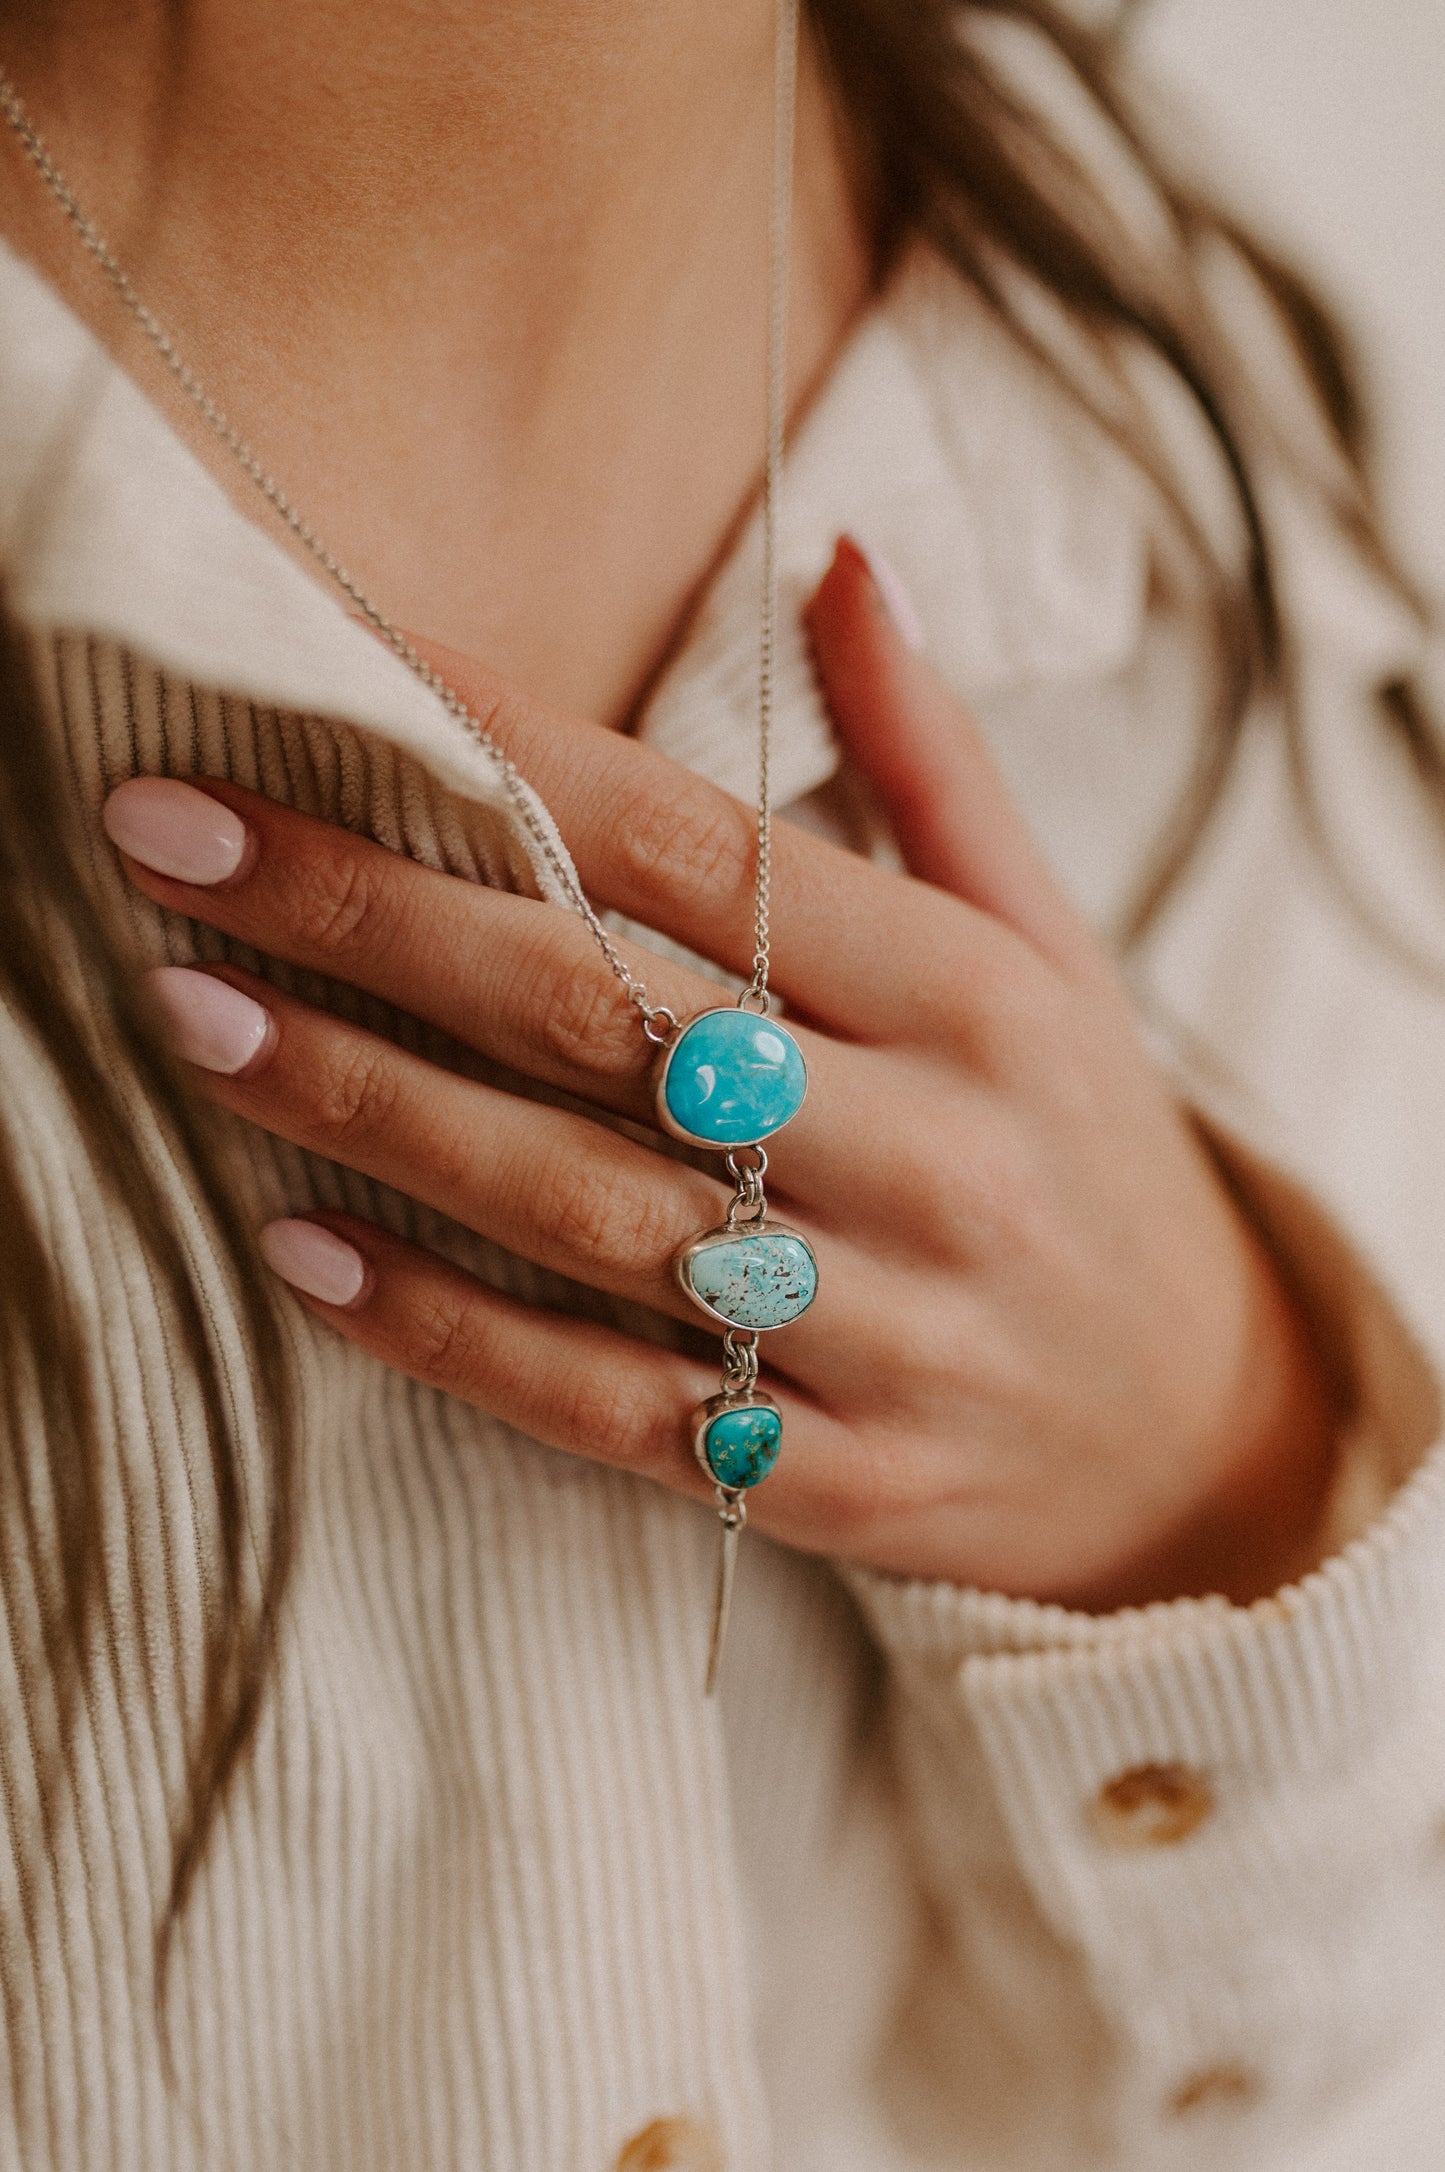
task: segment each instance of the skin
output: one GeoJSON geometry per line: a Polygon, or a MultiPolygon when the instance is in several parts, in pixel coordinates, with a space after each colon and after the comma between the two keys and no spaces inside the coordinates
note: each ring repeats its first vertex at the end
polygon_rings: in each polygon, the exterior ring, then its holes
{"type": "MultiPolygon", "coordinates": [[[[619,725],[633,714],[757,484],[764,429],[764,363],[772,61],[771,0],[183,0],[185,49],[170,65],[158,0],[0,0],[0,52],[58,157],[199,375],[391,618],[473,656],[554,707],[619,725]]],[[[813,52],[800,57],[789,399],[795,418],[870,293],[872,242],[813,52]]],[[[0,128],[0,225],[115,350],[249,518],[270,518],[105,290],[9,135],[0,128]]]]}
{"type": "MultiPolygon", "coordinates": [[[[632,715],[755,489],[761,437],[769,0],[410,0],[192,0],[175,68],[156,0],[0,0],[2,48],[52,145],[194,365],[357,575],[432,651],[553,808],[592,896],[745,971],[753,859],[749,812],[606,726],[632,715]]],[[[861,559],[842,549],[808,619],[838,729],[895,819],[912,872],[893,876],[781,825],[775,878],[775,985],[801,1026],[813,1084],[804,1112],[772,1145],[772,1206],[814,1240],[825,1280],[813,1311],[765,1344],[788,1447],[749,1513],[780,1540],[887,1568],[1096,1607],[1212,1589],[1246,1600],[1312,1564],[1332,1420],[1305,1324],[1141,1044],[1115,969],[1040,862],[965,713],[894,632],[861,559]]],[[[231,973],[271,1014],[265,1046],[243,1075],[196,1082],[237,1115],[380,1177],[574,1278],[682,1315],[667,1266],[676,1244],[720,1219],[726,1194],[711,1177],[580,1117],[464,1081],[231,973]]],[[[647,1123],[649,1050],[578,921],[554,908],[465,886],[218,782],[250,833],[240,874],[209,890],[130,870],[156,901],[402,1004],[519,1073],[647,1123]]],[[[310,1308],[357,1344],[561,1447],[703,1495],[685,1421],[717,1371],[581,1321],[539,1314],[366,1226],[321,1216],[363,1253],[367,1280],[354,1305],[310,1308]]],[[[790,404],[795,419],[870,292],[867,209],[812,51],[802,53],[790,404]]],[[[125,325],[6,137],[3,227],[112,346],[252,518],[258,504],[125,325]]],[[[711,986],[647,959],[649,986],[682,1016],[716,999],[711,986]]]]}
{"type": "MultiPolygon", "coordinates": [[[[776,833],[774,984],[797,1024],[812,1082],[802,1113],[770,1143],[772,1209],[809,1236],[823,1265],[822,1294],[801,1321],[766,1337],[767,1381],[785,1411],[786,1453],[749,1515],[780,1540],[892,1570],[1098,1608],[1206,1590],[1248,1600],[1307,1567],[1330,1455],[1330,1419],[1303,1323],[1141,1043],[1116,969],[1044,867],[964,711],[893,627],[862,557],[845,543],[810,609],[809,628],[840,731],[896,817],[913,871],[897,876],[782,824],[776,833]]],[[[728,1193],[714,1178],[579,1116],[460,1078],[230,971],[270,1014],[266,1041],[242,1074],[201,1080],[226,1109],[404,1190],[533,1261],[668,1314],[690,1315],[669,1274],[675,1248],[722,1217],[728,1193]]],[[[652,1051],[575,915],[439,875],[228,784],[210,784],[249,832],[239,873],[205,890],[129,866],[147,896],[279,956],[399,1003],[515,1072],[648,1124],[652,1051]]],[[[687,1447],[688,1411],[717,1385],[715,1370],[588,1322],[535,1311],[373,1227],[325,1214],[367,1263],[354,1303],[309,1308],[359,1346],[551,1443],[696,1495],[709,1490],[687,1447]]],[[[739,973],[746,968],[753,859],[750,811],[647,748],[540,710],[461,657],[435,656],[554,810],[591,894],[739,973]]],[[[709,983],[635,952],[654,995],[684,1017],[717,999],[709,983]]]]}

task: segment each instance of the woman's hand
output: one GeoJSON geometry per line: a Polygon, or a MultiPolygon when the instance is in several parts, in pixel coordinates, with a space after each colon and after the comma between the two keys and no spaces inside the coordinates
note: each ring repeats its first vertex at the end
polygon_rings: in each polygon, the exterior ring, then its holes
{"type": "MultiPolygon", "coordinates": [[[[782,823],[775,832],[773,978],[808,1058],[811,1091],[799,1117],[770,1143],[770,1208],[809,1237],[821,1263],[820,1297],[796,1324],[763,1338],[764,1379],[786,1413],[783,1458],[749,1503],[751,1522],[787,1542],[891,1570],[1094,1607],[1209,1590],[1248,1599],[1304,1567],[1329,1465],[1331,1424],[1308,1341],[1285,1291],[1141,1044],[1116,971],[1043,866],[966,715],[900,635],[859,552],[843,544],[809,611],[816,658],[841,733],[893,814],[912,874],[891,874],[782,823]]],[[[556,908],[445,877],[226,783],[193,788],[138,779],[112,795],[105,820],[147,896],[277,956],[372,991],[518,1073],[650,1125],[652,1050],[579,919],[556,908]]],[[[669,1269],[677,1246],[723,1218],[730,1192],[715,1178],[583,1116],[463,1079],[234,971],[163,970],[154,979],[178,1040],[215,1100],[277,1134],[407,1192],[529,1260],[659,1311],[694,1318],[669,1269]]],[[[537,1311],[371,1226],[330,1213],[271,1227],[262,1244],[316,1315],[360,1346],[549,1443],[706,1496],[690,1447],[689,1412],[717,1387],[717,1370],[583,1320],[537,1311]]],[[[543,717],[454,656],[444,668],[555,813],[590,895],[742,975],[749,969],[754,830],[750,811],[654,752],[603,730],[543,717]]],[[[682,1018],[717,1001],[715,984],[637,952],[650,992],[682,1018]]]]}

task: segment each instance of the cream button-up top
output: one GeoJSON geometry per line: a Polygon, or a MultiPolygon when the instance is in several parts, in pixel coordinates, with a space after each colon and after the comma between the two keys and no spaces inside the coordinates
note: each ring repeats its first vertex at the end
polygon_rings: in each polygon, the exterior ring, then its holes
{"type": "MultiPolygon", "coordinates": [[[[1105,1618],[833,1568],[751,1539],[722,1696],[698,1694],[713,1531],[703,1507],[554,1452],[395,1374],[293,1313],[304,1410],[297,1567],[259,1740],[229,1796],[180,1931],[167,2015],[177,2075],[167,2085],[148,1976],[204,1588],[205,1479],[194,1405],[141,1262],[98,1207],[44,1064],[0,1015],[1,1119],[19,1137],[45,1223],[92,1323],[105,1454],[106,1629],[79,1718],[74,1787],[51,1857],[36,1855],[36,1755],[46,1697],[33,1565],[4,1534],[0,1654],[0,2162],[39,2172],[595,2172],[673,2165],[741,2172],[1439,2172],[1445,2024],[1445,1514],[1434,1373],[1445,1347],[1445,1004],[1360,930],[1303,843],[1272,726],[1260,719],[1204,856],[1134,969],[1162,1058],[1221,1135],[1239,1189],[1302,1284],[1354,1388],[1328,1558],[1304,1583],[1246,1610],[1195,1600],[1105,1618]]],[[[95,840],[94,878],[148,962],[233,955],[223,939],[160,914],[123,883],[95,819],[105,791],[132,772],[226,774],[470,879],[549,891],[487,763],[427,692],[240,511],[34,274],[0,255],[0,527],[10,600],[31,628],[46,706],[95,840]]],[[[1122,909],[1189,763],[1199,629],[1160,581],[1152,511],[1132,474],[934,260],[915,255],[853,337],[788,458],[784,603],[796,606],[845,526],[883,548],[914,593],[934,657],[975,710],[1063,880],[1104,929],[1122,909]]],[[[1417,932],[1440,926],[1441,883],[1406,784],[1381,753],[1368,690],[1414,660],[1414,630],[1343,548],[1304,523],[1280,486],[1274,503],[1330,820],[1417,932]]],[[[654,744],[747,797],[752,789],[757,528],[721,569],[640,728],[654,744]]],[[[341,1205],[447,1250],[529,1298],[575,1303],[567,1287],[349,1172],[258,1135],[247,1142],[248,1214],[341,1205]]],[[[838,759],[789,607],[774,777],[790,815],[882,852],[838,759]]],[[[220,1266],[198,1236],[194,1263],[244,1413],[248,1389],[220,1266]]],[[[325,998],[405,1038],[418,1029],[361,996],[325,998]]]]}

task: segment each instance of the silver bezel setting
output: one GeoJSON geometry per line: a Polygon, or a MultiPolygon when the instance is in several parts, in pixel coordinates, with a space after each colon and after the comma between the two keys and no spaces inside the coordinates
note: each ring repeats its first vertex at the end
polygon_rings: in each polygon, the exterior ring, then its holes
{"type": "Polygon", "coordinates": [[[791,1226],[763,1215],[753,1220],[721,1224],[700,1233],[679,1248],[673,1259],[673,1271],[680,1288],[697,1309],[716,1324],[745,1333],[760,1334],[777,1332],[801,1319],[816,1299],[819,1279],[818,1262],[812,1247],[803,1235],[791,1226]],[[781,1236],[790,1238],[802,1245],[814,1267],[814,1290],[807,1302],[790,1320],[761,1326],[738,1321],[719,1311],[700,1295],[687,1278],[687,1266],[697,1255],[723,1242],[735,1242],[753,1236],[781,1236]]]}
{"type": "MultiPolygon", "coordinates": [[[[715,1152],[727,1152],[761,1144],[762,1140],[773,1136],[792,1120],[797,1110],[754,1139],[721,1142],[688,1131],[675,1121],[666,1104],[666,1081],[673,1057],[689,1030],[706,1018],[717,1015],[739,1015],[740,1008],[736,1003],[711,1006],[687,1019],[669,1039],[656,1068],[654,1103],[658,1123],[667,1134],[683,1142],[715,1152]]],[[[799,1098],[798,1108],[806,1096],[808,1081],[806,1060],[795,1036],[782,1020],[766,1017],[766,1024],[785,1035],[797,1050],[803,1069],[803,1091],[799,1098]]],[[[742,1012],[755,1017],[763,1014],[742,1012]]]]}
{"type": "MultiPolygon", "coordinates": [[[[715,1475],[707,1458],[704,1445],[707,1428],[716,1417],[738,1409],[767,1408],[777,1413],[781,1424],[782,1414],[776,1400],[762,1390],[754,1389],[723,1391],[707,1399],[696,1407],[693,1416],[693,1447],[695,1457],[704,1474],[715,1487],[724,1484],[715,1475]]],[[[752,1488],[726,1488],[723,1490],[746,1493],[752,1488]]]]}

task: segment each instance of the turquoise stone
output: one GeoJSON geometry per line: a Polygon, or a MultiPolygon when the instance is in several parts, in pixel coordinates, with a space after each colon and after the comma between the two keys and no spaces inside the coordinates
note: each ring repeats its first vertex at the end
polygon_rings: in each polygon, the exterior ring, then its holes
{"type": "Polygon", "coordinates": [[[818,1277],[815,1259],[804,1240],[792,1232],[778,1231],[723,1233],[689,1251],[680,1267],[683,1284],[711,1313],[738,1327],[761,1331],[784,1326],[805,1312],[816,1294],[818,1277]]]}
{"type": "Polygon", "coordinates": [[[734,1007],[704,1013],[685,1027],[668,1054],[659,1092],[659,1112],[670,1130],[701,1144],[724,1148],[758,1143],[786,1124],[797,1113],[806,1092],[806,1068],[800,1049],[788,1030],[767,1018],[734,1007]]]}
{"type": "Polygon", "coordinates": [[[727,1410],[711,1418],[703,1435],[703,1453],[709,1469],[718,1484],[739,1490],[753,1487],[768,1475],[777,1460],[781,1444],[782,1422],[779,1410],[766,1404],[727,1410]]]}

